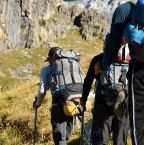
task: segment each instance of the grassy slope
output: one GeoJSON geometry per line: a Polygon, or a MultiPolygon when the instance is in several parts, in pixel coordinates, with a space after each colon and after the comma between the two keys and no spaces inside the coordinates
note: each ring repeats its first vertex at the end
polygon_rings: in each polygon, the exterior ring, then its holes
{"type": "MultiPolygon", "coordinates": [[[[37,49],[22,49],[12,50],[6,53],[1,51],[0,58],[0,66],[1,70],[6,76],[0,78],[0,86],[3,86],[3,90],[0,95],[0,129],[1,127],[0,136],[0,144],[5,144],[9,145],[26,143],[31,141],[31,137],[33,126],[33,121],[34,111],[32,108],[32,103],[38,89],[38,83],[39,79],[38,77],[41,66],[47,65],[43,61],[47,55],[48,49],[46,48],[41,48],[37,49]],[[21,66],[22,66],[28,64],[32,64],[35,66],[33,70],[33,75],[35,76],[35,80],[27,83],[22,83],[18,79],[10,77],[10,71],[14,70],[21,66]]],[[[59,46],[64,48],[75,49],[80,50],[82,59],[81,63],[82,67],[86,73],[86,70],[89,61],[94,55],[98,53],[101,47],[102,43],[101,41],[97,41],[89,42],[85,41],[80,37],[79,32],[75,31],[68,35],[68,37],[63,38],[54,42],[55,46],[59,46]]],[[[48,93],[44,101],[42,107],[38,111],[38,140],[43,144],[49,140],[49,144],[52,144],[52,138],[50,120],[50,108],[51,100],[50,93],[48,93]]],[[[79,132],[77,131],[73,136],[71,140],[78,137],[79,132]]]]}
{"type": "MultiPolygon", "coordinates": [[[[3,86],[3,91],[0,95],[0,145],[13,145],[17,144],[20,145],[24,144],[26,145],[31,144],[32,138],[33,123],[34,111],[32,107],[32,103],[37,92],[38,88],[38,83],[39,79],[38,77],[41,66],[47,65],[43,61],[47,54],[48,48],[40,48],[38,49],[22,49],[12,50],[6,53],[1,51],[0,58],[0,67],[2,72],[6,74],[6,76],[0,78],[0,86],[3,86]],[[33,74],[36,78],[32,81],[24,83],[16,79],[11,77],[9,71],[17,68],[24,65],[27,64],[34,64],[35,66],[33,70],[33,74]],[[29,57],[24,56],[25,52],[29,57]]],[[[80,51],[82,60],[81,63],[82,69],[86,72],[90,61],[92,57],[100,52],[102,47],[102,41],[96,40],[89,42],[85,41],[80,37],[79,32],[75,31],[70,33],[67,37],[60,39],[54,42],[54,45],[64,47],[62,48],[76,49],[80,51]]],[[[38,117],[37,122],[38,130],[38,134],[37,138],[38,138],[37,145],[53,145],[52,138],[51,126],[50,121],[50,113],[51,99],[50,92],[48,92],[43,104],[38,111],[38,117]]],[[[69,145],[77,145],[78,143],[79,133],[78,129],[75,129],[72,134],[70,138],[69,145]]]]}

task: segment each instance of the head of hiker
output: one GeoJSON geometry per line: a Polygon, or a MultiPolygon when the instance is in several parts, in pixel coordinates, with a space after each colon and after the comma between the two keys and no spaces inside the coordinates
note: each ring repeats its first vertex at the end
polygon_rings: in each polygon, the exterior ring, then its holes
{"type": "Polygon", "coordinates": [[[124,31],[124,34],[129,44],[133,46],[134,48],[138,48],[141,49],[139,48],[144,47],[144,0],[138,0],[138,1],[132,12],[132,19],[127,25],[124,31]]]}
{"type": "Polygon", "coordinates": [[[51,49],[49,50],[47,59],[44,61],[47,62],[48,61],[51,65],[53,57],[53,56],[58,49],[61,49],[57,47],[51,47],[53,48],[49,48],[51,49]]]}

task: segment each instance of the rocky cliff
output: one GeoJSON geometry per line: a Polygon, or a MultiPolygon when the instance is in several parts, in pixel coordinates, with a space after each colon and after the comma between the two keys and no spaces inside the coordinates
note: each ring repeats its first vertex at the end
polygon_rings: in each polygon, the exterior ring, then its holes
{"type": "Polygon", "coordinates": [[[126,0],[121,1],[119,0],[64,0],[66,1],[60,0],[0,0],[0,50],[14,48],[24,48],[37,47],[44,43],[46,43],[60,37],[64,36],[76,26],[80,28],[80,31],[84,39],[91,39],[91,37],[99,35],[104,29],[104,25],[99,25],[102,23],[102,19],[105,18],[107,21],[111,14],[110,12],[109,17],[104,17],[106,13],[114,10],[116,6],[122,2],[125,2],[126,0]]]}
{"type": "Polygon", "coordinates": [[[0,3],[0,48],[2,49],[20,47],[31,47],[39,45],[40,37],[40,28],[42,24],[43,26],[43,20],[48,20],[55,12],[56,7],[61,4],[61,0],[55,0],[53,3],[53,0],[5,0],[1,0],[0,3]]]}

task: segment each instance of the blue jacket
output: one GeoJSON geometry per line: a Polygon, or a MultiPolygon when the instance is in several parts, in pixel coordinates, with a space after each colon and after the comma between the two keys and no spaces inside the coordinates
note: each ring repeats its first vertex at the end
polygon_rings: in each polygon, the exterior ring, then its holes
{"type": "Polygon", "coordinates": [[[40,81],[39,90],[39,94],[46,94],[46,92],[49,88],[51,90],[51,94],[53,95],[56,89],[53,85],[52,80],[52,69],[53,69],[51,65],[49,65],[47,66],[42,68],[40,75],[40,81]]]}
{"type": "Polygon", "coordinates": [[[51,74],[52,70],[52,66],[50,65],[47,66],[42,68],[40,75],[40,81],[38,94],[37,99],[37,103],[35,104],[39,107],[41,104],[45,96],[48,89],[50,89],[52,94],[53,94],[54,87],[53,89],[52,84],[52,76],[51,78],[52,72],[51,74]]]}

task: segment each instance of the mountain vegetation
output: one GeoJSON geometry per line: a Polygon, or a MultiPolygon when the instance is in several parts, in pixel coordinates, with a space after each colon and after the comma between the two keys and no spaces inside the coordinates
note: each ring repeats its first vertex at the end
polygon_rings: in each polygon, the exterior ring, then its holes
{"type": "MultiPolygon", "coordinates": [[[[21,145],[23,144],[27,145],[32,144],[32,137],[34,118],[34,111],[32,107],[33,102],[38,90],[39,78],[40,68],[48,64],[44,63],[44,61],[47,56],[47,54],[49,47],[39,47],[41,48],[23,49],[13,49],[7,52],[1,52],[0,58],[1,70],[1,79],[0,85],[1,83],[0,104],[0,145],[13,145],[17,144],[21,145]]],[[[86,41],[82,38],[78,29],[76,29],[69,33],[67,37],[62,38],[56,40],[49,45],[54,46],[59,46],[63,48],[70,49],[76,49],[81,52],[81,65],[84,72],[86,73],[89,62],[92,57],[98,53],[102,51],[102,45],[103,41],[98,39],[91,41],[86,41]]],[[[51,126],[50,122],[50,118],[51,96],[49,91],[41,107],[38,111],[37,126],[37,140],[38,144],[49,144],[53,145],[52,138],[51,126]]],[[[77,141],[80,133],[78,129],[75,129],[71,138],[70,141],[71,142],[77,141]]]]}

